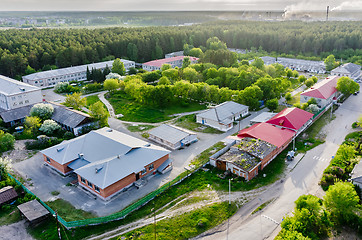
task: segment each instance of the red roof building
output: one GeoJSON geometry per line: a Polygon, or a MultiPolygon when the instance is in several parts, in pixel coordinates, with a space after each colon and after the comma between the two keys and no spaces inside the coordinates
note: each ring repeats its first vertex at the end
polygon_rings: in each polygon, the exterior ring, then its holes
{"type": "Polygon", "coordinates": [[[338,76],[330,76],[332,77],[328,77],[322,81],[316,84],[309,89],[305,91],[300,95],[305,96],[307,96],[315,98],[327,99],[332,96],[336,91],[337,93],[337,88],[336,90],[338,76]]]}
{"type": "Polygon", "coordinates": [[[263,140],[279,148],[284,147],[284,146],[289,144],[295,134],[295,132],[291,130],[287,129],[282,129],[280,128],[267,123],[258,123],[248,128],[241,130],[237,136],[240,138],[249,137],[263,140]]]}
{"type": "Polygon", "coordinates": [[[301,129],[314,115],[311,113],[295,107],[291,108],[286,108],[266,122],[270,124],[287,128],[297,130],[301,129]]]}
{"type": "MultiPolygon", "coordinates": [[[[160,70],[161,66],[165,64],[170,64],[173,68],[176,67],[182,67],[183,59],[186,57],[184,56],[177,56],[175,57],[167,58],[150,61],[142,64],[142,68],[145,70],[149,71],[160,70]]],[[[198,58],[194,57],[189,57],[192,64],[196,63],[198,60],[198,58]]]]}

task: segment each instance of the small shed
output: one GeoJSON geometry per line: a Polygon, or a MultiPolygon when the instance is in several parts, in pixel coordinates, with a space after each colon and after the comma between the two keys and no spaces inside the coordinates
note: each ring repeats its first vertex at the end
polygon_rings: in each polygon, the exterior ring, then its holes
{"type": "Polygon", "coordinates": [[[22,215],[32,224],[36,224],[48,217],[49,213],[49,211],[41,204],[36,200],[32,200],[32,201],[27,202],[18,206],[18,208],[22,215]]]}
{"type": "Polygon", "coordinates": [[[18,196],[17,192],[15,190],[12,186],[7,186],[0,189],[0,206],[7,203],[14,201],[18,196]]]}
{"type": "Polygon", "coordinates": [[[197,136],[196,134],[190,131],[173,126],[165,124],[162,124],[162,125],[149,131],[149,139],[161,144],[174,150],[178,149],[195,142],[198,141],[197,136]]]}

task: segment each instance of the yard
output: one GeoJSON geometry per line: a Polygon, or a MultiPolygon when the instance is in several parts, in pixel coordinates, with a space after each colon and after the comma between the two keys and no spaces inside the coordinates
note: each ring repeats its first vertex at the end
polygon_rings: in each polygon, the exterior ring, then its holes
{"type": "Polygon", "coordinates": [[[197,132],[209,133],[214,134],[218,134],[222,133],[222,132],[218,130],[201,124],[196,122],[196,118],[195,114],[190,114],[192,115],[186,115],[181,117],[176,120],[174,124],[177,126],[187,129],[197,132]]]}
{"type": "Polygon", "coordinates": [[[206,109],[206,107],[203,103],[202,105],[196,102],[192,102],[186,105],[182,104],[179,102],[172,105],[164,109],[157,108],[143,105],[128,97],[125,93],[119,91],[112,94],[107,99],[112,105],[115,111],[115,114],[121,114],[124,116],[119,119],[121,120],[133,122],[146,122],[152,123],[161,122],[172,119],[171,115],[179,113],[196,111],[206,109]]]}
{"type": "Polygon", "coordinates": [[[288,104],[293,105],[297,103],[300,103],[300,98],[301,92],[298,93],[292,97],[293,98],[289,101],[287,101],[288,104]]]}
{"type": "Polygon", "coordinates": [[[134,124],[124,124],[127,128],[129,131],[134,132],[142,132],[147,131],[151,129],[157,127],[153,125],[137,124],[138,125],[134,124]]]}

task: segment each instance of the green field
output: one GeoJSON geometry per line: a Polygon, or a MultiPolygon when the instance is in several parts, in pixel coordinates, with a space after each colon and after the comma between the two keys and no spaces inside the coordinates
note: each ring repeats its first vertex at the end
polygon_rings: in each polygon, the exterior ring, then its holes
{"type": "Polygon", "coordinates": [[[128,97],[124,92],[119,91],[109,95],[111,96],[107,99],[112,105],[115,111],[115,114],[121,114],[124,116],[119,119],[121,120],[133,122],[147,122],[152,123],[161,122],[172,119],[169,115],[186,112],[190,112],[199,110],[206,109],[206,105],[200,105],[199,103],[193,102],[183,106],[180,102],[174,103],[164,109],[155,108],[147,105],[143,105],[128,97]]]}

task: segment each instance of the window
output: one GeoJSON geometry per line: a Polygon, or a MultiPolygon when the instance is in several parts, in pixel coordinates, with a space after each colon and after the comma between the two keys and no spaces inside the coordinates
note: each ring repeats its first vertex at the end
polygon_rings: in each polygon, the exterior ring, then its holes
{"type": "Polygon", "coordinates": [[[91,188],[93,188],[93,184],[92,183],[88,181],[88,186],[91,188]]]}
{"type": "Polygon", "coordinates": [[[20,103],[19,101],[19,105],[22,105],[23,104],[22,100],[20,103]]]}
{"type": "Polygon", "coordinates": [[[86,180],[82,177],[81,178],[81,182],[85,184],[86,184],[86,180]]]}
{"type": "Polygon", "coordinates": [[[145,167],[141,172],[142,175],[146,173],[147,171],[147,169],[145,167]]]}
{"type": "Polygon", "coordinates": [[[29,100],[25,100],[25,103],[29,103],[29,100]]]}
{"type": "Polygon", "coordinates": [[[51,163],[51,161],[49,157],[46,157],[46,161],[49,163],[51,163]]]}
{"type": "Polygon", "coordinates": [[[149,171],[153,170],[154,168],[154,164],[150,164],[152,165],[149,165],[149,171]]]}
{"type": "Polygon", "coordinates": [[[95,191],[100,192],[100,190],[98,186],[94,185],[94,187],[95,191]]]}

